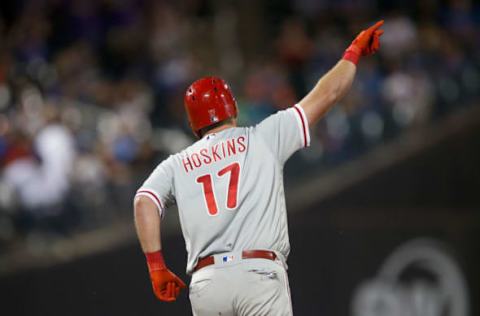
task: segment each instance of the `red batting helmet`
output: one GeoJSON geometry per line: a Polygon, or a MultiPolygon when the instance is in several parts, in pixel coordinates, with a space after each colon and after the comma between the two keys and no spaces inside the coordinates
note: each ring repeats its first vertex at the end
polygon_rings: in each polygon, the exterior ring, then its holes
{"type": "Polygon", "coordinates": [[[187,90],[184,99],[184,103],[192,131],[200,138],[199,132],[201,129],[225,120],[232,117],[236,117],[238,112],[235,99],[227,83],[222,79],[218,77],[204,77],[194,82],[187,90]]]}

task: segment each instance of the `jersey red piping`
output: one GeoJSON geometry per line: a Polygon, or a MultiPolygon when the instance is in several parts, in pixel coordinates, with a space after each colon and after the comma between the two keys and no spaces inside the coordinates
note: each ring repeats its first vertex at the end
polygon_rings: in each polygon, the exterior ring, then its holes
{"type": "Polygon", "coordinates": [[[163,211],[163,206],[160,200],[157,196],[153,191],[142,189],[144,190],[141,190],[137,191],[137,195],[139,193],[146,193],[152,196],[161,208],[163,211]]]}
{"type": "Polygon", "coordinates": [[[300,117],[302,125],[303,136],[304,140],[304,147],[307,147],[307,143],[306,128],[303,116],[301,113],[300,109],[297,108],[297,106],[294,106],[295,109],[300,117]]]}

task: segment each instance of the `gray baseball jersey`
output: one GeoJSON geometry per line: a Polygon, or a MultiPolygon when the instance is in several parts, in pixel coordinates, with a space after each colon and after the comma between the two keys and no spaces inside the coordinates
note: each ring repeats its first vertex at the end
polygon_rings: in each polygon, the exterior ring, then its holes
{"type": "Polygon", "coordinates": [[[286,260],[290,250],[283,180],[283,167],[285,162],[296,150],[309,145],[310,138],[307,119],[301,107],[297,105],[286,110],[280,111],[270,116],[254,127],[239,127],[226,129],[219,132],[207,135],[181,152],[171,156],[159,164],[136,194],[150,198],[157,206],[162,217],[167,207],[174,203],[178,205],[179,216],[188,254],[187,273],[192,273],[198,259],[214,254],[251,249],[266,249],[274,251],[286,260]]]}

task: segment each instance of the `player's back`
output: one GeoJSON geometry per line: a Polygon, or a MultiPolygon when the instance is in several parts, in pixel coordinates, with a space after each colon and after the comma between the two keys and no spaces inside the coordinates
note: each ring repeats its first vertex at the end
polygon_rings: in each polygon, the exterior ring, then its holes
{"type": "Polygon", "coordinates": [[[171,156],[161,164],[157,168],[140,190],[152,190],[157,197],[161,208],[166,204],[177,202],[181,224],[189,258],[187,270],[191,272],[197,260],[212,254],[250,249],[267,249],[275,251],[284,258],[288,257],[289,245],[285,201],[283,185],[283,164],[293,152],[308,143],[308,132],[303,112],[295,107],[271,116],[255,127],[242,127],[228,128],[219,132],[207,135],[180,153],[171,156]]]}

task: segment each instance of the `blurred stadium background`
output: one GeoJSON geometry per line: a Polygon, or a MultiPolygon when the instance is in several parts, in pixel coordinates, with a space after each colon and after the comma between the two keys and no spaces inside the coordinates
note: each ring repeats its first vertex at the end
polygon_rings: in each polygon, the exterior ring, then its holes
{"type": "MultiPolygon", "coordinates": [[[[218,74],[230,82],[239,102],[241,125],[253,125],[271,113],[295,103],[335,63],[358,31],[380,17],[387,21],[379,55],[362,60],[352,92],[312,131],[312,147],[294,156],[285,169],[292,249],[289,269],[295,315],[410,316],[457,316],[480,315],[480,105],[480,5],[472,0],[379,1],[369,0],[250,0],[242,1],[210,0],[6,0],[0,2],[0,315],[191,315],[186,293],[174,305],[157,302],[151,291],[144,259],[134,235],[131,204],[135,189],[158,162],[194,141],[184,118],[182,99],[185,88],[200,75],[218,74]]],[[[175,210],[168,211],[163,236],[167,263],[185,279],[185,252],[175,210]]]]}

